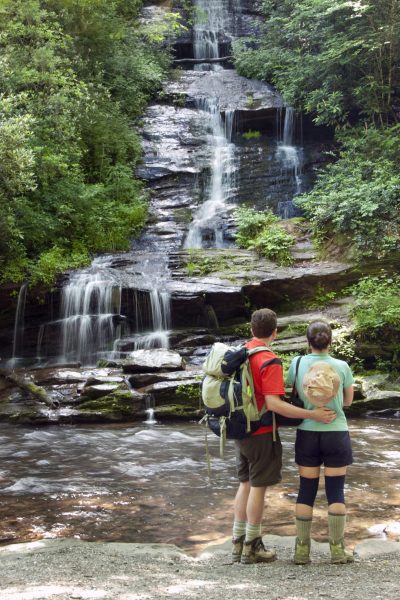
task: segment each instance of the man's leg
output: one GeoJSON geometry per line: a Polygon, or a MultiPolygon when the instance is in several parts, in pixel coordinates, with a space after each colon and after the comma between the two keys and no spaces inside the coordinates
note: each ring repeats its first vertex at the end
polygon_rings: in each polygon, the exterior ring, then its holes
{"type": "Polygon", "coordinates": [[[268,486],[256,487],[251,486],[247,504],[247,516],[246,535],[241,558],[241,562],[245,564],[250,564],[266,562],[270,562],[276,559],[276,552],[265,548],[262,541],[261,526],[264,508],[266,490],[268,486]]]}
{"type": "Polygon", "coordinates": [[[247,515],[246,517],[248,499],[250,491],[250,481],[241,482],[237,491],[234,503],[234,520],[232,534],[232,562],[240,562],[246,531],[247,515]]]}

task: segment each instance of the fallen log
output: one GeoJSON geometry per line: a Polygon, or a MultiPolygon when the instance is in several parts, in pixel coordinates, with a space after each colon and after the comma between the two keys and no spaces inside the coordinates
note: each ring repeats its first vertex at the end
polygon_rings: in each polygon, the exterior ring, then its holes
{"type": "Polygon", "coordinates": [[[11,372],[5,376],[6,379],[21,389],[28,392],[38,400],[44,403],[51,408],[55,408],[59,406],[59,402],[51,398],[43,387],[39,386],[30,380],[13,372],[11,372]]]}

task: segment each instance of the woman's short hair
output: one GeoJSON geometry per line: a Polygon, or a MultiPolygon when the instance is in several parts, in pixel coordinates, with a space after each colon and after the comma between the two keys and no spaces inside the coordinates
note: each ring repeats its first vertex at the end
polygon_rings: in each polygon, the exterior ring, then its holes
{"type": "Polygon", "coordinates": [[[275,312],[269,309],[265,308],[264,309],[260,309],[254,312],[251,317],[251,328],[254,336],[260,338],[266,338],[270,337],[277,327],[277,316],[275,312]]]}
{"type": "Polygon", "coordinates": [[[322,320],[315,320],[310,323],[307,329],[306,336],[309,343],[312,347],[318,350],[323,350],[327,348],[330,344],[332,340],[332,330],[329,324],[322,320]]]}

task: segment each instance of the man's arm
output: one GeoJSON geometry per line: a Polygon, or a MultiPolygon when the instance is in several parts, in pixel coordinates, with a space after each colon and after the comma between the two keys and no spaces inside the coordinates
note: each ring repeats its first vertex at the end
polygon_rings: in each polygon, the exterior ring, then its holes
{"type": "Polygon", "coordinates": [[[267,409],[282,415],[282,416],[305,419],[311,419],[323,423],[329,423],[335,420],[336,416],[335,412],[327,408],[323,407],[310,410],[297,407],[286,402],[276,395],[265,395],[265,401],[267,409]]]}
{"type": "Polygon", "coordinates": [[[343,406],[346,407],[350,407],[352,403],[354,396],[354,389],[352,385],[344,388],[343,393],[343,406]]]}

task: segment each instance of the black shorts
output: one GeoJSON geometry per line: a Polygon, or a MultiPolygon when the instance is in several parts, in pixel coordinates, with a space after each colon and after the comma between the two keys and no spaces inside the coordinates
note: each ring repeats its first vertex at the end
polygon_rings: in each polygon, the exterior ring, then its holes
{"type": "Polygon", "coordinates": [[[235,441],[237,474],[240,482],[245,482],[250,481],[251,487],[261,487],[275,485],[281,481],[282,456],[282,447],[278,432],[276,432],[276,441],[273,440],[272,432],[252,436],[239,441],[235,441]]]}
{"type": "Polygon", "coordinates": [[[337,431],[317,432],[298,429],[296,434],[295,453],[295,461],[297,465],[313,467],[322,465],[334,468],[343,467],[352,464],[353,460],[350,436],[348,431],[337,431]]]}

